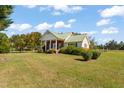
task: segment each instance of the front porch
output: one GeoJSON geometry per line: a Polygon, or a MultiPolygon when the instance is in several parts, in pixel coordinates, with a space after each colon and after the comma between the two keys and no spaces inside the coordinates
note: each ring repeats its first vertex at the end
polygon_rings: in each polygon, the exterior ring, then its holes
{"type": "Polygon", "coordinates": [[[64,46],[64,41],[60,40],[45,40],[44,42],[43,40],[44,46],[44,51],[46,52],[50,50],[51,49],[55,49],[56,51],[60,49],[60,48],[64,46]]]}

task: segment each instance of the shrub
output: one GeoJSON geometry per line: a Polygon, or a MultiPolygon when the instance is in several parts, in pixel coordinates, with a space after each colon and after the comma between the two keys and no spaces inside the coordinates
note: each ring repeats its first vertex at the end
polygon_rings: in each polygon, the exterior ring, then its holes
{"type": "Polygon", "coordinates": [[[80,48],[73,46],[67,46],[69,47],[64,47],[60,49],[60,53],[69,54],[76,55],[80,55],[82,53],[83,49],[81,48],[80,48]]]}
{"type": "Polygon", "coordinates": [[[56,50],[55,49],[51,49],[47,52],[51,54],[56,53],[56,50]]]}
{"type": "Polygon", "coordinates": [[[76,48],[73,46],[68,46],[65,51],[65,54],[72,54],[72,51],[76,48]]]}
{"type": "Polygon", "coordinates": [[[87,61],[91,59],[92,57],[92,52],[90,51],[83,51],[81,54],[85,61],[87,61]]]}
{"type": "Polygon", "coordinates": [[[59,52],[59,53],[63,53],[64,54],[67,48],[68,47],[62,47],[59,52]]]}
{"type": "Polygon", "coordinates": [[[43,51],[42,47],[41,49],[40,47],[38,50],[37,48],[37,53],[42,53],[43,51]]]}
{"type": "Polygon", "coordinates": [[[37,46],[35,50],[36,50],[37,53],[42,53],[43,51],[42,47],[41,46],[37,46]]]}
{"type": "Polygon", "coordinates": [[[72,50],[72,54],[75,55],[80,55],[83,51],[83,49],[82,48],[78,48],[76,47],[72,50]]]}
{"type": "Polygon", "coordinates": [[[93,53],[92,58],[93,59],[97,59],[101,54],[101,52],[97,51],[92,51],[92,55],[93,53]]]}

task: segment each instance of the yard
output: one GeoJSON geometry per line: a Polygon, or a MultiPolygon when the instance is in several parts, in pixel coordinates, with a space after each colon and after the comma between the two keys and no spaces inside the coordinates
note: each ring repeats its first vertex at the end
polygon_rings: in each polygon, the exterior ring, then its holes
{"type": "Polygon", "coordinates": [[[111,52],[107,52],[103,53],[97,61],[93,60],[88,62],[82,61],[82,57],[80,56],[69,55],[61,54],[55,55],[57,54],[53,54],[33,53],[16,53],[0,54],[0,87],[124,87],[124,51],[109,51],[111,52]]]}

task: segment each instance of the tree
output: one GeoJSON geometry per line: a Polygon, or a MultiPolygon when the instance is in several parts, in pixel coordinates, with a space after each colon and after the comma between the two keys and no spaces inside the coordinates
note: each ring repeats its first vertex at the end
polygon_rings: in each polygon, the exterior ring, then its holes
{"type": "Polygon", "coordinates": [[[104,49],[104,45],[102,44],[98,45],[97,44],[97,48],[102,49],[104,49]]]}
{"type": "Polygon", "coordinates": [[[21,34],[18,39],[19,43],[18,42],[19,47],[18,48],[20,52],[24,50],[26,44],[25,41],[25,36],[27,35],[21,34]]]}
{"type": "Polygon", "coordinates": [[[96,43],[95,38],[89,37],[90,43],[90,48],[95,49],[97,46],[97,41],[96,43]]]}
{"type": "Polygon", "coordinates": [[[0,31],[4,31],[8,26],[9,28],[9,25],[13,23],[12,19],[9,18],[11,13],[13,12],[13,6],[9,5],[0,5],[0,31]]]}
{"type": "Polygon", "coordinates": [[[117,41],[113,40],[109,41],[109,42],[105,44],[105,48],[107,49],[114,50],[118,50],[119,48],[117,41]]]}
{"type": "Polygon", "coordinates": [[[17,45],[17,41],[19,37],[19,35],[12,35],[14,36],[10,37],[10,39],[11,45],[10,43],[12,50],[14,49],[15,50],[19,49],[17,48],[19,47],[15,45],[17,45]]]}
{"type": "Polygon", "coordinates": [[[0,53],[8,53],[10,49],[10,45],[9,40],[6,34],[2,33],[0,33],[0,53]]]}
{"type": "Polygon", "coordinates": [[[25,35],[23,34],[21,35],[13,35],[10,39],[11,43],[11,47],[14,48],[16,49],[14,50],[20,51],[20,52],[24,50],[26,44],[25,43],[25,35]]]}
{"type": "Polygon", "coordinates": [[[122,41],[121,40],[119,44],[118,42],[114,40],[110,40],[112,41],[109,41],[103,45],[104,44],[98,45],[99,50],[100,49],[104,49],[115,50],[124,50],[124,42],[122,41]]]}
{"type": "Polygon", "coordinates": [[[41,33],[37,32],[33,32],[30,34],[24,34],[18,35],[14,35],[10,38],[11,44],[12,49],[14,49],[21,52],[21,51],[26,50],[34,50],[32,51],[37,50],[39,49],[40,51],[41,47],[41,33]]]}
{"type": "Polygon", "coordinates": [[[124,50],[124,42],[122,40],[119,44],[119,50],[124,50]]]}
{"type": "Polygon", "coordinates": [[[30,45],[32,49],[32,50],[36,50],[37,48],[41,46],[41,33],[37,32],[32,32],[30,35],[30,45]]]}

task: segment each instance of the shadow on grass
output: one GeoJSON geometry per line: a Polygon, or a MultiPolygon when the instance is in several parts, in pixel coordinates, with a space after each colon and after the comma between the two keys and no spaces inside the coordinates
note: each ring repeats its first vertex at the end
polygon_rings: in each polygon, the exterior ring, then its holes
{"type": "Polygon", "coordinates": [[[89,62],[88,61],[84,61],[86,60],[80,58],[76,58],[75,60],[83,62],[81,61],[85,62],[89,62]]]}
{"type": "Polygon", "coordinates": [[[86,60],[80,58],[76,58],[78,59],[74,59],[81,62],[96,62],[96,60],[94,59],[86,61],[86,60]]]}

